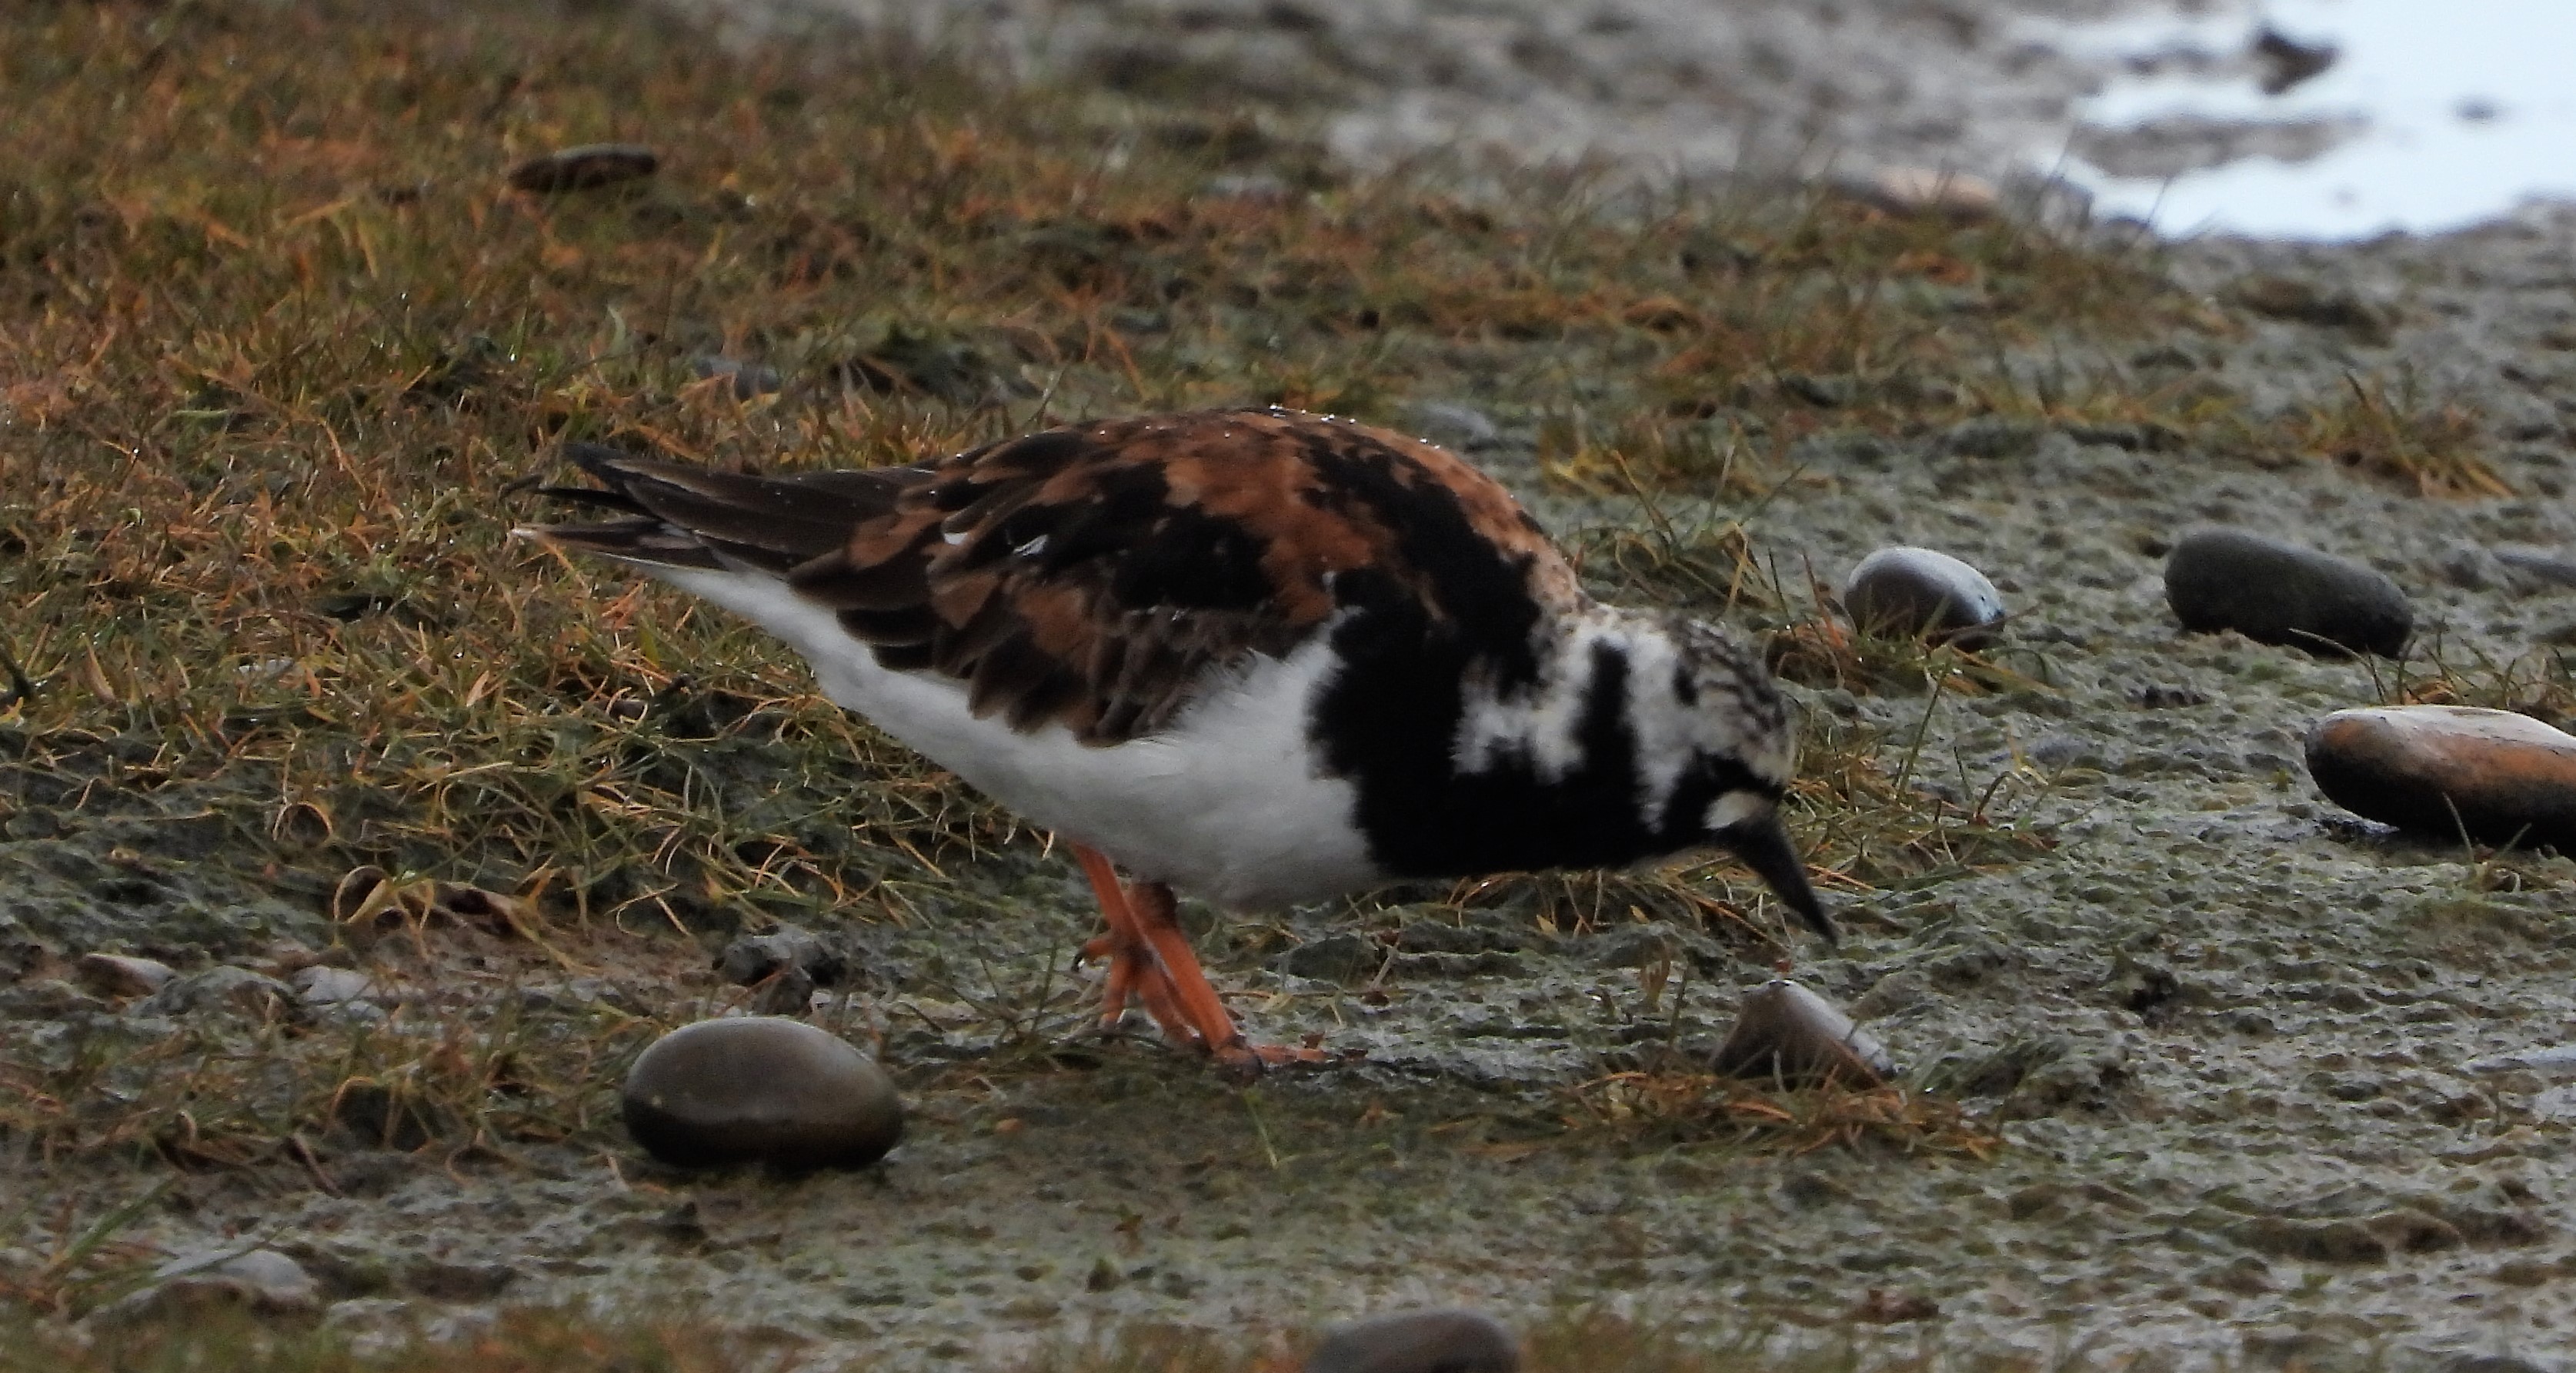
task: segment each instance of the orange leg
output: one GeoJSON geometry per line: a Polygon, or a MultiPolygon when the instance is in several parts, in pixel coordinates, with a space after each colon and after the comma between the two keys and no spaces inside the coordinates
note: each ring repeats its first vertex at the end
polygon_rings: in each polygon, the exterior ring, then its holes
{"type": "Polygon", "coordinates": [[[1176,1002],[1170,977],[1159,967],[1153,944],[1144,936],[1111,863],[1104,855],[1079,844],[1072,847],[1091,883],[1109,930],[1084,945],[1082,959],[1106,958],[1108,964],[1101,1025],[1113,1028],[1121,1019],[1131,997],[1143,1005],[1170,1042],[1179,1047],[1200,1047],[1202,1042],[1176,1002]]]}
{"type": "Polygon", "coordinates": [[[1209,982],[1177,921],[1177,903],[1169,887],[1157,882],[1121,885],[1107,857],[1077,844],[1075,852],[1093,886],[1109,926],[1108,933],[1084,946],[1084,957],[1106,956],[1109,962],[1103,1024],[1115,1024],[1131,996],[1143,1005],[1175,1046],[1202,1049],[1231,1066],[1257,1068],[1270,1063],[1320,1059],[1318,1050],[1247,1044],[1209,982]]]}

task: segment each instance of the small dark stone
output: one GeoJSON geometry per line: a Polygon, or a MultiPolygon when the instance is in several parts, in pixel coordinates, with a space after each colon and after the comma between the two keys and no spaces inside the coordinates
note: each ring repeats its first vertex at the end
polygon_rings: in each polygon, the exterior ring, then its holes
{"type": "Polygon", "coordinates": [[[1961,421],[1942,435],[1937,447],[1944,453],[1974,458],[1997,459],[2021,456],[2034,451],[2046,433],[2046,427],[2033,420],[1988,415],[1961,421]]]}
{"type": "Polygon", "coordinates": [[[2353,813],[2439,839],[2456,841],[2463,832],[2481,842],[2576,851],[2576,738],[2527,716],[2501,711],[2443,705],[2349,709],[2328,715],[2309,730],[2305,752],[2310,775],[2327,798],[2353,813]]]}
{"type": "Polygon", "coordinates": [[[784,923],[769,933],[739,938],[727,947],[716,964],[720,973],[735,984],[760,988],[751,1009],[760,1014],[800,1014],[809,1008],[816,988],[837,985],[848,971],[846,958],[822,939],[801,927],[784,923]]]}
{"type": "Polygon", "coordinates": [[[1382,1316],[1342,1325],[1327,1333],[1304,1364],[1304,1373],[1517,1373],[1521,1363],[1517,1341],[1506,1328],[1489,1316],[1467,1310],[1432,1310],[1382,1316]]]}
{"type": "Polygon", "coordinates": [[[2269,318],[2344,331],[2356,341],[2374,346],[2387,344],[2393,337],[2394,322],[2386,312],[2347,290],[2329,292],[2308,281],[2289,277],[2264,275],[2243,279],[2229,293],[2235,302],[2254,313],[2269,318]]]}
{"type": "Polygon", "coordinates": [[[904,1117],[892,1083],[875,1063],[835,1036],[801,1022],[769,1016],[702,1021],[665,1035],[637,1059],[624,1088],[623,1115],[630,1133],[650,1154],[677,1167],[707,1167],[760,1162],[789,1169],[863,1166],[884,1156],[901,1138],[904,1117]]]}
{"type": "Polygon", "coordinates": [[[795,924],[784,923],[766,933],[741,937],[729,944],[717,960],[717,970],[729,981],[738,985],[752,985],[788,969],[804,973],[814,986],[829,987],[840,982],[848,970],[846,957],[815,934],[795,924]]]}
{"type": "Polygon", "coordinates": [[[1386,951],[1374,942],[1352,933],[1339,933],[1299,945],[1276,960],[1280,970],[1295,976],[1338,982],[1355,981],[1377,970],[1385,961],[1386,951]]]}
{"type": "Polygon", "coordinates": [[[1972,565],[1947,554],[1917,547],[1887,547],[1872,552],[1852,570],[1841,589],[1841,601],[1854,626],[1865,632],[1901,637],[1919,636],[1968,648],[1982,647],[1995,639],[1993,629],[2005,616],[2000,595],[1991,582],[1972,565]]]}
{"type": "Polygon", "coordinates": [[[149,958],[93,952],[82,956],[74,969],[81,986],[102,996],[119,997],[148,996],[170,982],[177,974],[167,965],[149,958]]]}
{"type": "Polygon", "coordinates": [[[2505,1354],[2458,1354],[2439,1365],[2439,1373],[2549,1373],[2548,1369],[2531,1361],[2505,1354]]]}
{"type": "Polygon", "coordinates": [[[2404,592],[2386,576],[2359,563],[2241,529],[2220,527],[2193,531],[2178,542],[2168,557],[2164,575],[2167,601],[2186,630],[2197,632],[2237,631],[2258,642],[2296,646],[2325,657],[2353,653],[2400,654],[2412,632],[2412,611],[2404,592]]]}
{"type": "Polygon", "coordinates": [[[2328,70],[2339,58],[2339,48],[2331,42],[2308,43],[2295,39],[2266,24],[2259,31],[2251,46],[2251,52],[2264,69],[2258,86],[2267,95],[2279,95],[2328,70]]]}
{"type": "Polygon", "coordinates": [[[535,194],[552,194],[593,189],[648,177],[658,169],[658,155],[649,148],[631,144],[594,144],[567,148],[523,161],[510,170],[507,181],[514,189],[535,194]]]}

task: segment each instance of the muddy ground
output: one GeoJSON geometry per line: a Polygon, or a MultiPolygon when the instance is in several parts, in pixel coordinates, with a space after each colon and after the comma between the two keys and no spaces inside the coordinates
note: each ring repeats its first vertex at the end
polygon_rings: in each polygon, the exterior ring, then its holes
{"type": "MultiPolygon", "coordinates": [[[[2464,854],[2340,816],[2306,781],[2299,739],[2324,711],[2389,698],[2395,669],[2178,632],[2160,597],[2160,552],[2193,523],[2242,522],[2371,562],[2413,593],[2424,638],[2455,671],[2522,661],[2576,638],[2576,588],[2505,566],[2496,550],[2565,549],[2576,216],[2536,214],[2454,237],[2325,249],[2209,241],[2170,248],[2169,271],[2213,295],[2253,273],[2287,274],[2368,302],[2368,324],[2272,320],[2115,361],[2232,391],[2256,409],[2337,396],[2351,370],[2471,403],[2487,417],[2478,450],[2515,495],[2441,500],[2318,461],[2165,451],[2151,432],[1999,425],[1911,436],[1829,431],[1771,499],[1727,503],[1766,562],[1832,579],[1875,545],[1923,543],[1986,569],[2015,613],[2001,661],[2029,683],[1983,694],[1792,689],[1802,710],[1921,740],[1915,779],[1967,799],[2011,772],[2015,830],[2041,841],[1846,902],[1843,949],[1795,948],[1796,974],[1861,1014],[1920,1086],[1964,1103],[2003,1140],[1992,1155],[1823,1147],[1807,1153],[1583,1126],[1575,1089],[1656,1045],[1707,1046],[1780,949],[1664,920],[1550,931],[1509,905],[1465,918],[1427,901],[1304,911],[1274,922],[1214,922],[1199,942],[1215,978],[1268,1036],[1313,1034],[1365,1058],[1239,1087],[1150,1044],[1068,1044],[1085,986],[1062,966],[1091,919],[1073,866],[1028,837],[940,867],[910,925],[843,929],[861,970],[814,1013],[880,1051],[919,1103],[907,1141],[878,1169],[797,1179],[677,1175],[598,1140],[473,1153],[336,1148],[316,1162],[183,1171],[118,1237],[172,1252],[255,1240],[297,1255],[322,1281],[335,1323],[466,1329],[509,1302],[696,1303],[718,1321],[816,1340],[812,1360],[979,1366],[1127,1320],[1257,1333],[1415,1303],[1470,1303],[1520,1322],[1588,1304],[1714,1333],[1767,1327],[1784,1341],[1882,1337],[1849,1314],[1919,1297],[1938,1313],[1882,1328],[1892,1347],[2138,1356],[2137,1366],[2439,1367],[2457,1355],[2511,1352],[2550,1368],[2576,1315],[2576,1097],[2535,1073],[2474,1074],[2471,1061],[2576,1034],[2570,860],[2464,854]]],[[[314,882],[240,876],[168,800],[117,798],[112,746],[91,789],[14,797],[0,844],[0,935],[26,958],[0,999],[14,1042],[40,1053],[142,1052],[174,1022],[242,1014],[227,1002],[119,1003],[68,988],[60,959],[104,947],[285,974],[316,955],[406,978],[417,1001],[509,1008],[564,1032],[743,999],[709,966],[723,936],[586,948],[567,972],[462,927],[425,963],[398,932],[356,948],[314,882]]],[[[1547,398],[1466,376],[1409,412],[1527,493],[1555,529],[1635,523],[1634,509],[1539,489],[1533,460],[1547,398]]],[[[8,1164],[49,1190],[119,1186],[124,1163],[8,1164]]],[[[11,1206],[18,1264],[43,1258],[53,1216],[11,1206]]]]}

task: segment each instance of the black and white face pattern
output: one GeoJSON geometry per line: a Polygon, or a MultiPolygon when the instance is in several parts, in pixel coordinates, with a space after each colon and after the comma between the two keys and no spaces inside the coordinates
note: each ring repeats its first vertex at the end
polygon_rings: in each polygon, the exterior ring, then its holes
{"type": "Polygon", "coordinates": [[[1759,661],[1721,629],[1684,620],[1593,606],[1541,628],[1539,651],[1520,677],[1459,657],[1445,637],[1353,632],[1353,648],[1365,648],[1323,696],[1318,731],[1337,770],[1360,786],[1360,819],[1375,859],[1391,876],[1438,877],[1511,870],[1620,867],[1712,845],[1734,848],[1741,834],[1777,835],[1775,805],[1792,771],[1787,710],[1759,661]]]}

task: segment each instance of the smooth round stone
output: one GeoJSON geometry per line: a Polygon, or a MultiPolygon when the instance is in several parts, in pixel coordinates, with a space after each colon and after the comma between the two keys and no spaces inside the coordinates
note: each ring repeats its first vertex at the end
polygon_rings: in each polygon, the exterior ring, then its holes
{"type": "Polygon", "coordinates": [[[630,144],[592,144],[562,149],[518,163],[507,175],[512,188],[533,194],[552,194],[593,189],[651,176],[658,168],[659,157],[651,148],[630,144]]]}
{"type": "Polygon", "coordinates": [[[1757,1080],[1776,1080],[1792,1086],[1831,1080],[1858,1087],[1878,1086],[1895,1074],[1895,1064],[1883,1045],[1820,995],[1790,979],[1774,979],[1744,997],[1736,1022],[1712,1059],[1712,1070],[1722,1075],[1757,1080]]]}
{"type": "Polygon", "coordinates": [[[1922,637],[1971,649],[1991,643],[2005,610],[2000,595],[1989,579],[1971,565],[1955,557],[1922,547],[1887,547],[1872,552],[1850,572],[1839,595],[1852,624],[1865,632],[1903,637],[1922,637]]]}
{"type": "Polygon", "coordinates": [[[2480,842],[2576,851],[2576,738],[2527,716],[2492,709],[2423,705],[2353,709],[2327,715],[2309,730],[2305,745],[2309,771],[2326,798],[2357,814],[2433,837],[2456,839],[2463,831],[2480,842]]]}
{"type": "Polygon", "coordinates": [[[2164,576],[2167,601],[2185,628],[2194,632],[2237,631],[2258,642],[2295,646],[2326,656],[2344,652],[2398,656],[2412,632],[2412,611],[2404,592],[2388,577],[2360,563],[2237,528],[2218,527],[2187,534],[2169,553],[2164,576]]]}
{"type": "Polygon", "coordinates": [[[1304,1364],[1304,1373],[1516,1373],[1521,1364],[1517,1342],[1507,1329],[1490,1317],[1468,1310],[1429,1310],[1376,1317],[1340,1326],[1328,1333],[1304,1364]]]}
{"type": "Polygon", "coordinates": [[[903,1115],[893,1084],[879,1067],[843,1040],[804,1022],[774,1017],[736,1017],[698,1022],[667,1034],[638,1057],[623,1090],[623,1116],[630,1134],[655,1158],[683,1168],[760,1163],[791,1169],[863,1166],[884,1156],[902,1137],[903,1115]]]}

